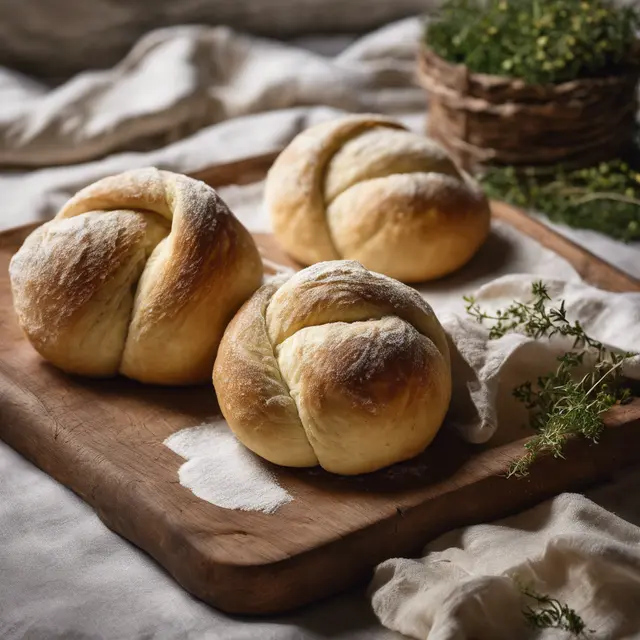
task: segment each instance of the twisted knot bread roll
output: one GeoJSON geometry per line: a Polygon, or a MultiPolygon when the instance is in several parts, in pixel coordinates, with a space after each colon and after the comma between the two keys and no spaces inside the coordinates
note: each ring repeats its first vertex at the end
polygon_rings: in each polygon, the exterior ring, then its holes
{"type": "Polygon", "coordinates": [[[315,126],[298,135],[276,160],[267,177],[265,198],[277,238],[287,253],[305,265],[342,258],[358,260],[366,267],[406,282],[415,282],[440,277],[461,267],[474,255],[488,235],[490,220],[488,201],[476,182],[457,168],[444,150],[430,140],[407,131],[398,122],[377,116],[350,116],[315,126]]]}
{"type": "Polygon", "coordinates": [[[370,272],[354,261],[337,261],[315,264],[283,282],[274,281],[261,287],[235,316],[225,332],[214,367],[213,379],[222,413],[240,441],[263,458],[280,465],[298,467],[320,465],[329,471],[346,475],[369,472],[418,455],[432,440],[442,423],[450,401],[451,381],[448,346],[444,332],[433,311],[416,291],[385,276],[370,272]]]}
{"type": "Polygon", "coordinates": [[[109,376],[120,373],[143,382],[166,384],[188,384],[210,379],[215,356],[224,328],[240,305],[262,284],[262,262],[252,238],[213,189],[203,183],[181,175],[145,168],[102,179],[77,193],[52,220],[32,232],[10,263],[10,276],[18,321],[33,346],[43,357],[67,372],[90,376],[109,376]]]}

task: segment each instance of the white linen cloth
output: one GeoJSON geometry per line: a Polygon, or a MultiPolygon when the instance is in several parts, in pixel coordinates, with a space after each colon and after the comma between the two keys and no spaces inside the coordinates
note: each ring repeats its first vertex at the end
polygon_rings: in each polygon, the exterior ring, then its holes
{"type": "MultiPolygon", "coordinates": [[[[414,65],[414,44],[421,28],[418,19],[397,23],[360,40],[332,59],[286,45],[240,36],[225,28],[171,28],[146,36],[122,63],[107,71],[86,73],[53,90],[10,70],[0,70],[0,184],[0,229],[48,218],[75,191],[100,176],[148,164],[183,172],[280,149],[302,128],[345,111],[372,110],[395,114],[418,131],[422,129],[424,108],[422,92],[411,84],[414,65]],[[15,168],[20,165],[35,168],[27,174],[15,168]]],[[[192,599],[146,556],[106,529],[85,504],[0,442],[0,639],[248,638],[389,638],[397,636],[377,625],[361,591],[323,603],[291,616],[248,621],[230,618],[192,599]]],[[[448,298],[474,289],[496,276],[515,272],[569,280],[567,294],[576,291],[576,275],[566,263],[531,242],[501,241],[485,256],[496,269],[476,272],[467,282],[460,275],[424,290],[436,308],[448,298]]],[[[565,232],[629,271],[640,276],[638,250],[589,233],[565,232]]],[[[268,230],[269,222],[255,202],[260,186],[225,189],[223,195],[251,230],[268,230]]],[[[611,486],[603,503],[608,510],[619,510],[640,487],[640,483],[611,486]]],[[[511,519],[515,548],[536,519],[528,513],[511,519]]],[[[563,496],[545,507],[554,518],[566,500],[579,506],[579,498],[563,496]]],[[[469,565],[489,575],[474,547],[468,547],[469,565]]],[[[425,629],[425,617],[407,622],[403,630],[425,629]]],[[[486,529],[469,528],[468,535],[491,541],[486,529]]],[[[397,616],[380,614],[385,625],[400,629],[397,616]]],[[[638,510],[621,514],[640,525],[638,510]]],[[[585,530],[599,537],[598,528],[591,523],[585,530]]],[[[606,510],[601,521],[616,519],[606,510]]],[[[497,236],[511,232],[497,227],[497,236]]],[[[450,624],[463,623],[449,615],[450,624]]],[[[407,604],[415,594],[407,592],[407,604]]]]}
{"type": "MultiPolygon", "coordinates": [[[[38,166],[84,161],[125,147],[129,150],[159,148],[214,123],[252,113],[276,110],[301,104],[330,106],[351,111],[396,112],[424,108],[423,94],[415,88],[404,91],[398,87],[407,86],[414,67],[413,46],[419,35],[414,21],[402,25],[402,29],[410,38],[399,52],[403,58],[389,58],[389,51],[373,50],[365,41],[331,59],[285,44],[239,35],[224,27],[175,27],[151,33],[143,38],[121,62],[112,69],[81,74],[49,92],[31,83],[22,83],[16,75],[5,76],[5,81],[15,92],[12,99],[3,101],[0,107],[0,161],[3,165],[38,166]]],[[[244,132],[244,138],[251,139],[251,132],[244,132]]]]}
{"type": "MultiPolygon", "coordinates": [[[[520,585],[539,594],[547,595],[573,608],[585,623],[587,632],[581,637],[602,640],[620,640],[640,637],[640,528],[615,515],[583,496],[567,493],[516,516],[497,522],[454,531],[429,544],[423,560],[391,559],[378,566],[372,586],[373,607],[383,624],[413,638],[435,640],[511,640],[515,638],[550,640],[576,636],[557,629],[531,629],[522,612],[527,606],[539,611],[536,601],[524,595],[520,585]]],[[[640,476],[637,472],[619,483],[615,504],[616,511],[625,500],[624,492],[636,493],[640,476]]],[[[638,523],[638,504],[626,499],[638,523]]]]}

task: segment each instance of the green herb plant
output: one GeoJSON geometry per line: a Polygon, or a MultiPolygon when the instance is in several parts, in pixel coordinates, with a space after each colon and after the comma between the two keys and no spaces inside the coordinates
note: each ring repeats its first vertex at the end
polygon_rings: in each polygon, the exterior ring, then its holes
{"type": "Polygon", "coordinates": [[[542,629],[554,628],[566,631],[580,638],[586,637],[587,631],[594,633],[586,628],[586,624],[576,611],[567,605],[547,595],[540,594],[531,588],[520,585],[521,592],[536,603],[535,607],[527,606],[523,613],[528,624],[533,628],[542,629]]]}
{"type": "Polygon", "coordinates": [[[464,64],[473,72],[521,78],[531,84],[554,84],[581,78],[599,76],[626,62],[633,53],[635,30],[639,22],[639,14],[636,8],[616,6],[612,0],[445,0],[437,16],[426,24],[425,39],[429,47],[441,57],[453,63],[464,64]]]}
{"type": "Polygon", "coordinates": [[[557,166],[552,177],[533,168],[518,172],[512,167],[496,167],[488,169],[480,179],[485,191],[490,198],[502,200],[519,207],[544,213],[552,220],[574,227],[594,230],[624,241],[640,240],[640,173],[621,160],[616,160],[585,169],[567,170],[557,166]]]}
{"type": "Polygon", "coordinates": [[[489,335],[490,339],[497,339],[514,330],[534,338],[564,336],[574,339],[572,350],[559,357],[556,371],[538,378],[536,385],[528,381],[514,389],[514,396],[523,403],[530,412],[530,425],[537,433],[525,443],[526,453],[511,463],[507,476],[526,476],[532,463],[544,452],[561,459],[567,439],[573,436],[581,436],[597,443],[604,427],[602,414],[616,404],[628,401],[631,391],[623,385],[622,364],[635,354],[615,352],[587,335],[578,321],[571,322],[567,319],[564,300],[558,308],[548,308],[549,293],[541,281],[532,284],[532,301],[527,303],[515,301],[504,310],[499,310],[493,315],[484,312],[473,297],[464,297],[467,312],[481,323],[488,321],[492,322],[489,335]],[[587,374],[580,376],[576,374],[588,361],[589,356],[594,357],[594,363],[587,374]]]}

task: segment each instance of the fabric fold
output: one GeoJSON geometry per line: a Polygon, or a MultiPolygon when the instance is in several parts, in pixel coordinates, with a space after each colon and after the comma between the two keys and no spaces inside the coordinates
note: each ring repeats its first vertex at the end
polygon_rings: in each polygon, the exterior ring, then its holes
{"type": "Polygon", "coordinates": [[[448,533],[427,546],[423,560],[391,559],[378,566],[370,590],[374,612],[385,626],[419,640],[506,640],[516,638],[543,640],[576,637],[556,629],[536,629],[528,626],[524,613],[529,606],[535,611],[540,607],[525,591],[551,596],[571,608],[585,621],[587,636],[604,640],[636,638],[640,625],[637,606],[640,601],[640,528],[617,517],[582,495],[563,494],[522,514],[492,524],[480,525],[448,533]]]}
{"type": "Polygon", "coordinates": [[[54,89],[36,92],[22,75],[4,73],[3,82],[17,97],[0,108],[0,165],[31,167],[85,162],[123,149],[143,151],[167,145],[210,125],[246,115],[307,105],[323,105],[352,112],[367,111],[394,113],[420,110],[424,104],[423,92],[411,82],[414,69],[414,49],[419,36],[419,21],[409,19],[395,25],[391,33],[393,46],[381,48],[375,42],[364,41],[332,58],[286,44],[237,33],[226,27],[180,26],[157,30],[142,37],[123,60],[111,69],[81,73],[54,89]]]}

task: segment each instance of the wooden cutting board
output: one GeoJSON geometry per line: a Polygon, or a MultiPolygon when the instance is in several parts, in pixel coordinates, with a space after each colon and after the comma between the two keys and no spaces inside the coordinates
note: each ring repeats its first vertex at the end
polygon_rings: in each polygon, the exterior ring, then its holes
{"type": "MultiPolygon", "coordinates": [[[[285,611],[329,595],[368,579],[375,564],[391,556],[417,554],[428,539],[453,528],[506,516],[562,491],[578,489],[640,460],[640,400],[612,411],[607,420],[608,428],[598,446],[578,439],[570,443],[566,460],[542,459],[524,481],[503,477],[510,460],[522,451],[524,439],[498,446],[464,444],[451,430],[443,429],[429,449],[416,460],[366,476],[345,479],[316,470],[274,469],[280,482],[295,498],[272,515],[221,509],[199,499],[178,483],[178,468],[185,461],[161,443],[174,432],[203,422],[219,413],[213,388],[171,389],[145,386],[123,379],[93,381],[67,376],[41,360],[21,335],[14,319],[7,270],[9,260],[31,228],[0,233],[0,438],[91,505],[106,525],[154,557],[185,589],[218,608],[235,613],[263,614],[285,611]]],[[[494,215],[562,255],[592,284],[615,291],[640,290],[640,283],[515,210],[496,203],[494,215]]],[[[261,179],[274,157],[266,156],[216,168],[197,175],[214,186],[261,179]]],[[[281,264],[291,264],[270,236],[258,235],[256,239],[265,257],[281,264]]]]}

